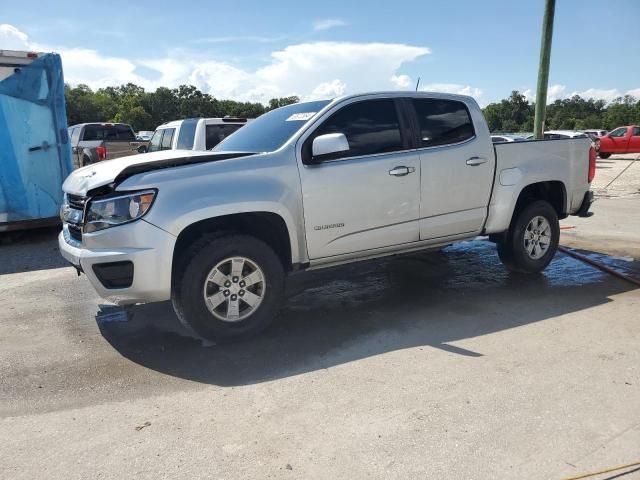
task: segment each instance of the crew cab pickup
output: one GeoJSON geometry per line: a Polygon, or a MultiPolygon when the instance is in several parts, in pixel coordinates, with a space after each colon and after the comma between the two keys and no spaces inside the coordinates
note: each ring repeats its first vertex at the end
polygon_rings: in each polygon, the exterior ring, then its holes
{"type": "Polygon", "coordinates": [[[86,274],[100,295],[119,304],[172,300],[179,319],[199,336],[218,342],[234,341],[260,332],[276,317],[283,294],[285,274],[422,249],[435,249],[484,234],[496,243],[500,259],[511,271],[529,273],[542,271],[555,255],[560,233],[558,219],[571,215],[587,215],[593,197],[589,188],[595,172],[595,153],[588,138],[493,144],[480,108],[471,97],[437,93],[390,92],[355,95],[291,105],[270,111],[234,133],[209,152],[161,151],[89,166],[70,174],[63,186],[67,201],[61,212],[65,223],[58,242],[63,256],[86,274]]]}
{"type": "Polygon", "coordinates": [[[71,140],[71,144],[74,163],[77,168],[101,161],[114,159],[135,154],[142,143],[137,141],[131,125],[119,123],[84,123],[69,127],[69,136],[71,140]]]}
{"type": "Polygon", "coordinates": [[[598,155],[604,159],[609,158],[614,153],[640,153],[640,126],[625,126],[623,127],[618,127],[606,135],[599,138],[600,146],[598,155]]]}
{"type": "Polygon", "coordinates": [[[168,122],[158,127],[151,138],[148,146],[142,146],[138,151],[142,153],[174,149],[203,151],[210,150],[227,137],[246,124],[250,119],[226,117],[224,118],[192,118],[168,122]]]}

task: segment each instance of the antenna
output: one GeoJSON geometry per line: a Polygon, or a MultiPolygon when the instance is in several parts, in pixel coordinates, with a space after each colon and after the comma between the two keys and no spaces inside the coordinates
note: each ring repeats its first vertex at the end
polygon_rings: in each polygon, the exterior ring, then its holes
{"type": "Polygon", "coordinates": [[[415,89],[415,91],[418,91],[418,89],[420,82],[420,77],[418,77],[415,89]]]}

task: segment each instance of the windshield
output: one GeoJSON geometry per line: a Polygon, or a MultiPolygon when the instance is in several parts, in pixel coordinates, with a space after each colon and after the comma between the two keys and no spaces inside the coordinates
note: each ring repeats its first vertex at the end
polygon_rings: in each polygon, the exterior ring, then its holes
{"type": "Polygon", "coordinates": [[[290,105],[273,110],[261,116],[240,129],[217,145],[213,150],[221,152],[225,151],[260,152],[270,152],[278,149],[320,110],[330,103],[330,100],[324,100],[290,105]]]}

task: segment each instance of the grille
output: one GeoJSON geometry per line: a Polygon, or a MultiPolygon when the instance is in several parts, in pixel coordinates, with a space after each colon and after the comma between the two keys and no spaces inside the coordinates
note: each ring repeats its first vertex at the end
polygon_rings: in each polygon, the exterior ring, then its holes
{"type": "Polygon", "coordinates": [[[87,199],[84,197],[68,194],[67,195],[67,199],[69,206],[76,209],[83,210],[87,199]]]}
{"type": "MultiPolygon", "coordinates": [[[[72,209],[77,210],[84,212],[86,201],[87,203],[87,198],[85,197],[69,194],[67,194],[66,197],[67,203],[72,209]]],[[[82,225],[74,223],[68,222],[66,224],[68,229],[69,235],[72,239],[78,242],[82,242],[82,225]]]]}

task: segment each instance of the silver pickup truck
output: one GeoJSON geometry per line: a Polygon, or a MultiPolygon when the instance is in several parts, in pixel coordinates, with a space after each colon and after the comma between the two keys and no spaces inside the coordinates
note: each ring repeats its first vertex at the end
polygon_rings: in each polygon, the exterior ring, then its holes
{"type": "Polygon", "coordinates": [[[558,219],[571,215],[587,215],[592,199],[590,184],[595,171],[595,156],[589,138],[492,144],[486,122],[476,102],[471,97],[434,93],[391,92],[355,95],[285,106],[263,115],[221,142],[212,152],[163,151],[101,163],[75,171],[62,185],[67,199],[61,213],[65,225],[59,239],[61,254],[86,275],[101,296],[119,304],[172,300],[179,319],[200,336],[220,343],[237,340],[261,332],[277,315],[287,273],[424,249],[434,249],[485,234],[496,243],[501,261],[513,272],[533,273],[542,271],[555,255],[560,234],[558,219]]]}

